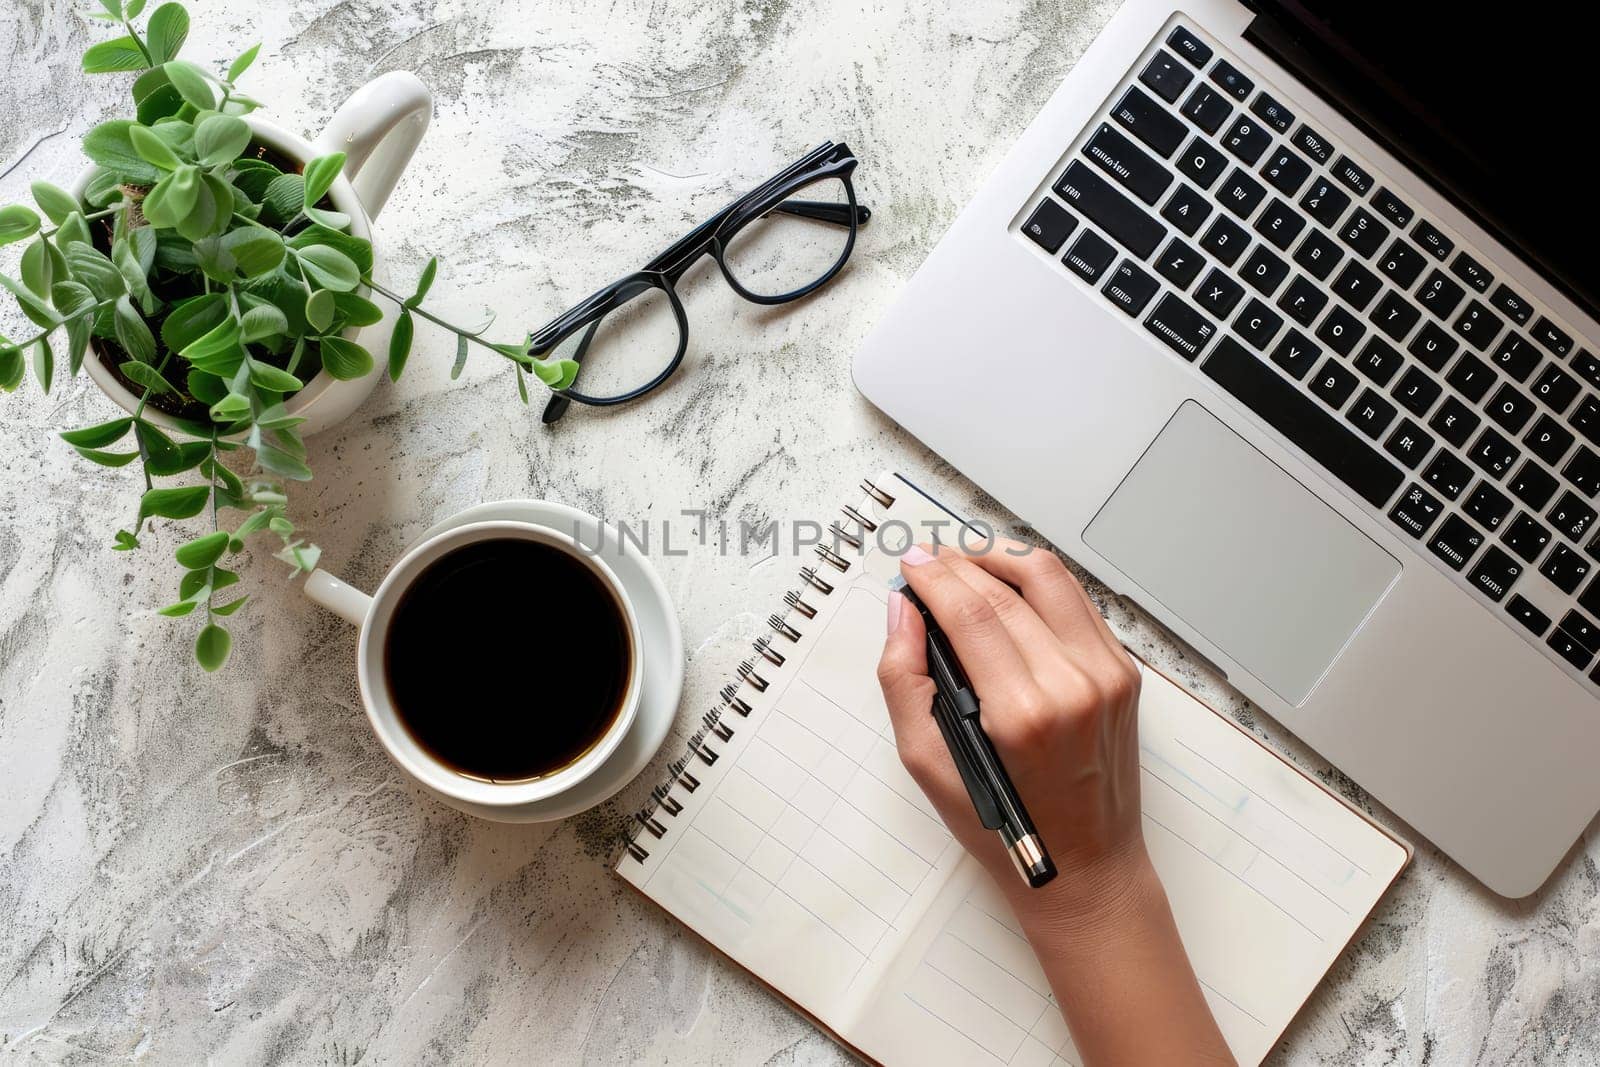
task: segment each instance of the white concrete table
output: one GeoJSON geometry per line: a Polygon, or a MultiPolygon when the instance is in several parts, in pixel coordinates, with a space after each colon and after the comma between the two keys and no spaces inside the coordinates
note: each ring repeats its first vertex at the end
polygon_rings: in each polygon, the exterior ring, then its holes
{"type": "MultiPolygon", "coordinates": [[[[305,602],[263,552],[246,564],[234,662],[214,677],[191,663],[192,626],[152,615],[172,597],[176,532],[159,531],[136,556],[110,552],[111,534],[136,508],[137,479],[79,462],[53,431],[110,417],[109,403],[80,381],[43,400],[33,384],[0,400],[0,1062],[435,1062],[458,1060],[836,1063],[848,1058],[805,1021],[608,874],[621,817],[644,800],[653,771],[600,810],[559,825],[503,828],[455,814],[404,783],[372,739],[356,702],[353,631],[305,602]]],[[[857,187],[875,214],[849,270],[818,298],[779,313],[754,309],[705,272],[686,287],[693,351],[672,389],[614,414],[577,411],[552,433],[518,403],[511,378],[488,357],[449,380],[450,340],[424,329],[404,382],[382,387],[354,420],[311,443],[317,483],[295,494],[294,513],[351,581],[370,584],[429,523],[482,499],[547,496],[617,519],[663,519],[695,507],[738,521],[824,517],[860,473],[902,463],[977,514],[992,505],[856,396],[847,373],[853,350],[968,197],[1111,13],[1111,2],[913,4],[894,0],[687,0],[675,3],[482,0],[195,0],[190,56],[217,59],[264,39],[264,58],[247,82],[283,125],[314,132],[355,84],[388,69],[414,69],[438,94],[434,128],[382,219],[382,250],[402,277],[439,253],[438,303],[466,321],[493,307],[508,339],[646,258],[728,198],[824,138],[847,141],[862,158],[857,187]]],[[[1289,1031],[1278,1058],[1336,1063],[1600,1062],[1600,848],[1591,831],[1540,897],[1514,904],[1498,901],[1427,847],[1289,1031]]],[[[77,141],[88,125],[122,111],[126,78],[80,76],[89,0],[29,0],[0,16],[0,203],[20,200],[38,176],[66,184],[82,166],[77,141]]],[[[686,629],[689,679],[674,748],[758,621],[749,560],[704,549],[657,560],[686,629]]],[[[1220,684],[1196,680],[1239,721],[1360,806],[1362,792],[1220,684]]],[[[1123,604],[1108,603],[1112,623],[1150,657],[1195,677],[1123,604]]],[[[560,620],[530,617],[530,636],[560,620]]]]}

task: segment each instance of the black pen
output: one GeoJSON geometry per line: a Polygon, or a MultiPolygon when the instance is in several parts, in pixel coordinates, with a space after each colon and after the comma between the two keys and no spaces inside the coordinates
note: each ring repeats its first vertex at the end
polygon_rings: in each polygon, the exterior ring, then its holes
{"type": "Polygon", "coordinates": [[[891,590],[903,594],[921,615],[926,629],[929,672],[937,687],[932,712],[984,827],[997,831],[1021,876],[1033,888],[1039,888],[1056,877],[1056,868],[989,738],[982,729],[979,702],[944,632],[901,575],[890,581],[891,590]]]}

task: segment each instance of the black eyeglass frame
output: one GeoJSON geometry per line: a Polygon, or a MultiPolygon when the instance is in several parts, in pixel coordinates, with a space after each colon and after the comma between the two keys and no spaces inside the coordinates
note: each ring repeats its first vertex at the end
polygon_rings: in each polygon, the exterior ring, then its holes
{"type": "Polygon", "coordinates": [[[611,311],[637,297],[641,286],[664,289],[679,328],[679,345],[672,359],[655,378],[627,393],[597,398],[569,388],[552,395],[544,414],[546,424],[561,418],[573,400],[592,406],[612,406],[639,398],[659,387],[677,370],[688,349],[688,319],[674,285],[706,254],[713,255],[726,282],[744,299],[761,305],[777,305],[797,300],[817,290],[837,275],[852,254],[858,228],[870,221],[871,210],[858,204],[850,177],[859,162],[846,145],[826,142],[754,189],[726,205],[635,272],[628,274],[594,293],[532,334],[528,352],[541,359],[584,327],[591,327],[574,356],[580,362],[596,327],[611,311]],[[753,293],[740,283],[725,261],[725,246],[744,226],[777,210],[850,227],[845,246],[837,261],[822,275],[801,288],[777,296],[753,293]],[[788,199],[789,195],[814,182],[839,177],[848,197],[848,205],[788,199]]]}

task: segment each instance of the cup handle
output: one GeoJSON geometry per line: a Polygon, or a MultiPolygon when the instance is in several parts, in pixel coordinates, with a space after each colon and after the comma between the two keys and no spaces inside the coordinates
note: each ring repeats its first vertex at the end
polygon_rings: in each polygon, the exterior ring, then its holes
{"type": "Polygon", "coordinates": [[[303,588],[305,595],[315,602],[340,616],[353,625],[360,627],[364,622],[371,608],[372,597],[348,585],[337,577],[319,568],[314,570],[307,578],[303,588]]]}
{"type": "Polygon", "coordinates": [[[318,156],[340,151],[346,152],[345,172],[371,220],[378,216],[431,123],[432,95],[419,78],[408,71],[392,71],[375,79],[355,91],[333,117],[313,145],[318,156]]]}

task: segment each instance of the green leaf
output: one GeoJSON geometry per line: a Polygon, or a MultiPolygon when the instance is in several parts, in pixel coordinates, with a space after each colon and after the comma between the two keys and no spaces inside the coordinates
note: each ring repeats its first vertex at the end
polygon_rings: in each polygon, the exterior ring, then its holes
{"type": "Polygon", "coordinates": [[[224,235],[222,245],[233,257],[241,273],[248,277],[257,277],[275,270],[283,261],[285,254],[284,246],[281,238],[277,233],[262,226],[242,226],[224,235]]]}
{"type": "Polygon", "coordinates": [[[550,388],[557,391],[570,388],[578,372],[579,364],[571,360],[541,360],[533,363],[531,368],[536,377],[550,388]]]}
{"type": "MultiPolygon", "coordinates": [[[[153,235],[154,231],[148,227],[142,227],[127,238],[120,238],[112,244],[112,260],[122,277],[129,295],[138,299],[146,309],[154,308],[154,297],[149,288],[147,278],[148,268],[145,264],[131,237],[135,235],[153,235]]],[[[153,242],[146,241],[140,243],[150,246],[153,253],[153,242]]]]}
{"type": "Polygon", "coordinates": [[[453,381],[459,378],[465,366],[468,356],[468,342],[466,336],[458,335],[455,359],[449,376],[453,381]]]}
{"type": "Polygon", "coordinates": [[[297,251],[296,256],[309,279],[323,288],[340,292],[347,292],[356,288],[360,280],[360,275],[356,265],[347,255],[328,245],[312,245],[297,251]]]}
{"type": "Polygon", "coordinates": [[[71,215],[82,210],[76,197],[55,185],[42,180],[31,183],[31,192],[36,203],[53,224],[59,226],[71,215]]]}
{"type": "Polygon", "coordinates": [[[329,328],[336,310],[335,295],[328,290],[319,288],[311,293],[306,301],[305,314],[307,322],[319,333],[329,328]]]}
{"type": "Polygon", "coordinates": [[[130,126],[128,132],[130,141],[135,151],[144,161],[163,171],[173,171],[182,165],[181,161],[168,143],[149,128],[138,124],[130,126]]]}
{"type": "Polygon", "coordinates": [[[10,205],[0,208],[0,246],[31,238],[39,229],[40,219],[37,213],[23,205],[10,205]]]}
{"type": "Polygon", "coordinates": [[[229,532],[220,530],[194,539],[176,549],[175,558],[180,565],[189,569],[208,568],[220,558],[228,546],[229,532]]]}
{"type": "Polygon", "coordinates": [[[302,207],[314,207],[324,196],[344,167],[346,160],[346,153],[339,152],[313,159],[304,167],[304,183],[302,207]]]}
{"type": "Polygon", "coordinates": [[[180,580],[179,589],[180,599],[196,601],[208,595],[211,590],[211,571],[209,567],[187,571],[180,580]]]}
{"type": "Polygon", "coordinates": [[[187,519],[199,514],[209,502],[210,486],[203,485],[189,487],[149,489],[141,497],[139,513],[141,519],[156,516],[172,519],[187,519]]]}
{"type": "Polygon", "coordinates": [[[145,387],[158,394],[173,393],[178,392],[153,366],[135,359],[121,363],[119,368],[125,376],[137,384],[145,387]]]}
{"type": "Polygon", "coordinates": [[[280,402],[267,407],[259,413],[255,420],[256,425],[264,430],[277,429],[288,429],[307,421],[304,417],[292,415],[288,412],[284,404],[280,402]]]}
{"type": "Polygon", "coordinates": [[[154,473],[180,466],[182,457],[179,446],[158,427],[147,421],[138,418],[135,422],[135,436],[150,469],[154,473]]]}
{"type": "Polygon", "coordinates": [[[98,303],[111,300],[126,292],[126,284],[121,273],[109,259],[90,244],[73,243],[63,250],[72,278],[89,289],[98,303]]]}
{"type": "Polygon", "coordinates": [[[291,393],[301,389],[305,386],[297,377],[279,368],[257,360],[249,360],[250,382],[259,388],[281,393],[291,393]]]}
{"type": "Polygon", "coordinates": [[[168,314],[161,331],[162,341],[169,350],[187,354],[188,347],[212,330],[230,314],[226,295],[221,293],[211,293],[196,296],[174,306],[168,314]]]}
{"type": "Polygon", "coordinates": [[[100,0],[101,5],[105,10],[111,19],[119,21],[123,18],[123,11],[121,0],[100,0]]]}
{"type": "Polygon", "coordinates": [[[302,459],[298,458],[291,453],[268,442],[262,441],[254,446],[258,463],[264,470],[282,477],[300,481],[311,481],[312,472],[302,459]]]}
{"type": "Polygon", "coordinates": [[[48,241],[41,238],[33,242],[25,249],[19,265],[19,271],[22,283],[37,296],[48,299],[57,276],[57,263],[61,264],[59,274],[64,277],[66,272],[65,260],[48,241]]]}
{"type": "Polygon", "coordinates": [[[177,444],[171,454],[163,455],[159,460],[151,459],[148,463],[148,469],[152,475],[169,476],[198,467],[210,454],[211,444],[209,440],[195,440],[177,444]]]}
{"type": "Polygon", "coordinates": [[[296,541],[287,545],[273,556],[292,566],[296,573],[304,572],[308,573],[317,567],[321,551],[318,546],[296,541]]]}
{"type": "Polygon", "coordinates": [[[328,336],[320,339],[320,349],[324,369],[336,380],[352,380],[360,378],[371,372],[374,365],[373,356],[361,345],[338,336],[328,336]]]}
{"type": "Polygon", "coordinates": [[[128,0],[124,7],[123,18],[129,21],[136,19],[143,10],[147,0],[128,0]]]}
{"type": "Polygon", "coordinates": [[[352,218],[346,213],[308,206],[303,209],[308,219],[334,230],[341,231],[349,227],[352,218]]]}
{"type": "Polygon", "coordinates": [[[143,201],[142,210],[147,220],[154,226],[173,230],[192,213],[201,193],[202,185],[198,169],[192,166],[182,166],[156,184],[143,201]]]}
{"type": "Polygon", "coordinates": [[[414,326],[410,308],[402,310],[395,324],[391,336],[388,357],[388,372],[392,381],[397,381],[403,372],[412,346],[414,326]]]}
{"type": "Polygon", "coordinates": [[[0,284],[13,295],[21,309],[30,321],[43,328],[50,329],[59,324],[60,318],[52,307],[43,301],[29,289],[4,274],[0,274],[0,284]]]}
{"type": "Polygon", "coordinates": [[[376,304],[353,292],[334,294],[332,298],[337,309],[338,315],[347,327],[363,327],[375,324],[382,320],[383,312],[376,304]]]}
{"type": "Polygon", "coordinates": [[[0,390],[10,392],[16,389],[25,375],[25,362],[22,351],[0,336],[0,390]]]}
{"type": "Polygon", "coordinates": [[[136,116],[140,124],[153,126],[160,120],[178,114],[185,105],[181,96],[172,85],[163,68],[158,66],[144,72],[132,85],[131,93],[136,109],[136,116]]]}
{"type": "Polygon", "coordinates": [[[87,73],[109,73],[147,69],[150,64],[134,39],[127,35],[115,39],[96,43],[86,50],[82,59],[82,70],[87,73]]]}
{"type": "Polygon", "coordinates": [[[83,457],[99,465],[110,467],[123,467],[138,458],[140,454],[136,451],[123,453],[115,453],[80,447],[75,450],[83,457]]]}
{"type": "Polygon", "coordinates": [[[281,226],[285,225],[299,213],[303,205],[304,179],[300,174],[282,174],[267,185],[262,199],[264,214],[269,216],[269,220],[281,226]]]}
{"type": "Polygon", "coordinates": [[[282,311],[273,305],[265,303],[252,308],[244,314],[241,320],[241,337],[246,343],[258,341],[269,337],[287,334],[289,330],[289,325],[286,317],[282,311]]]}
{"type": "Polygon", "coordinates": [[[208,672],[213,672],[220,668],[228,659],[231,648],[231,636],[227,630],[213,623],[208,623],[200,632],[196,640],[195,649],[195,656],[201,667],[208,672]]]}
{"type": "Polygon", "coordinates": [[[167,60],[163,65],[169,79],[186,102],[198,110],[210,110],[216,108],[216,98],[211,84],[204,72],[195,64],[180,60],[167,60]]]}
{"type": "Polygon", "coordinates": [[[225,311],[224,316],[216,326],[180,349],[180,354],[193,363],[203,361],[209,357],[226,353],[238,348],[239,342],[239,323],[225,311]]]}
{"type": "Polygon", "coordinates": [[[226,604],[214,606],[211,608],[213,616],[220,616],[224,617],[231,616],[245,604],[249,598],[248,596],[242,596],[226,604]]]}
{"type": "Polygon", "coordinates": [[[227,77],[230,82],[237,81],[249,68],[254,63],[262,44],[258,43],[242,53],[230,66],[227,77]]]}
{"type": "Polygon", "coordinates": [[[129,131],[137,125],[129,120],[111,120],[95,127],[84,137],[83,150],[87,156],[117,179],[135,184],[151,184],[158,180],[160,172],[141,157],[135,149],[129,131]]]}
{"type": "Polygon", "coordinates": [[[421,305],[428,293],[436,277],[438,266],[438,260],[436,256],[431,258],[423,270],[418,282],[414,295],[405,301],[405,306],[413,309],[421,305]]]}
{"type": "Polygon", "coordinates": [[[220,400],[211,405],[209,413],[214,422],[229,423],[249,415],[251,408],[250,398],[235,392],[229,392],[220,400]]]}
{"type": "Polygon", "coordinates": [[[118,530],[115,535],[113,545],[113,550],[120,551],[126,551],[140,548],[140,543],[134,534],[125,530],[118,530]]]}
{"type": "Polygon", "coordinates": [[[236,160],[248,145],[251,137],[250,127],[241,119],[233,116],[214,114],[200,122],[195,131],[195,151],[200,165],[208,167],[216,166],[236,160]]]}
{"type": "Polygon", "coordinates": [[[60,433],[62,439],[73,446],[89,448],[102,448],[123,438],[132,426],[133,420],[129,417],[124,417],[91,426],[60,433]]]}
{"type": "Polygon", "coordinates": [[[164,64],[177,56],[186,40],[189,31],[190,19],[185,9],[179,3],[165,3],[156,9],[150,17],[147,30],[147,45],[156,64],[164,64]]]}
{"type": "Polygon", "coordinates": [[[182,617],[191,613],[199,603],[194,600],[183,600],[158,610],[157,614],[167,617],[182,617]]]}
{"type": "Polygon", "coordinates": [[[515,368],[515,374],[520,400],[524,405],[528,405],[530,401],[529,395],[527,387],[524,368],[518,363],[515,368]]]}
{"type": "Polygon", "coordinates": [[[34,347],[35,351],[34,369],[36,377],[40,384],[43,392],[48,394],[51,388],[54,372],[54,353],[47,336],[39,339],[34,347]]]}
{"type": "Polygon", "coordinates": [[[127,295],[122,295],[115,304],[114,331],[118,342],[132,359],[145,363],[152,362],[156,353],[156,342],[148,326],[127,295]]]}
{"type": "Polygon", "coordinates": [[[70,320],[66,324],[68,343],[69,375],[75,376],[80,370],[90,342],[93,326],[91,319],[87,316],[70,320]]]}
{"type": "Polygon", "coordinates": [[[191,241],[198,241],[214,234],[218,229],[218,221],[226,222],[226,216],[222,214],[224,208],[231,209],[232,197],[225,187],[222,191],[226,199],[219,203],[217,185],[221,181],[210,175],[203,175],[197,187],[194,206],[188,214],[178,220],[175,225],[178,232],[191,241]]]}
{"type": "Polygon", "coordinates": [[[210,406],[218,403],[228,395],[229,390],[223,381],[216,375],[191,368],[186,377],[186,384],[190,395],[195,399],[210,406]]]}
{"type": "Polygon", "coordinates": [[[55,239],[57,247],[65,253],[68,245],[77,243],[92,244],[92,237],[83,214],[75,211],[67,216],[60,224],[55,239]]]}
{"type": "Polygon", "coordinates": [[[232,169],[234,186],[253,201],[259,202],[264,199],[267,188],[271,181],[283,175],[281,171],[268,161],[251,157],[245,157],[236,161],[232,169]]]}
{"type": "MultiPolygon", "coordinates": [[[[90,179],[85,188],[84,199],[90,206],[100,208],[124,200],[124,194],[121,184],[123,180],[119,175],[98,165],[91,172],[90,179]]],[[[131,157],[136,160],[138,165],[148,167],[135,154],[131,157]]],[[[155,168],[150,168],[153,174],[155,168]]],[[[154,176],[149,181],[155,181],[154,176]]]]}
{"type": "Polygon", "coordinates": [[[359,272],[364,275],[371,271],[373,264],[372,245],[366,240],[319,225],[312,225],[303,230],[288,241],[290,247],[298,250],[317,245],[325,245],[340,251],[354,262],[359,272]]]}

